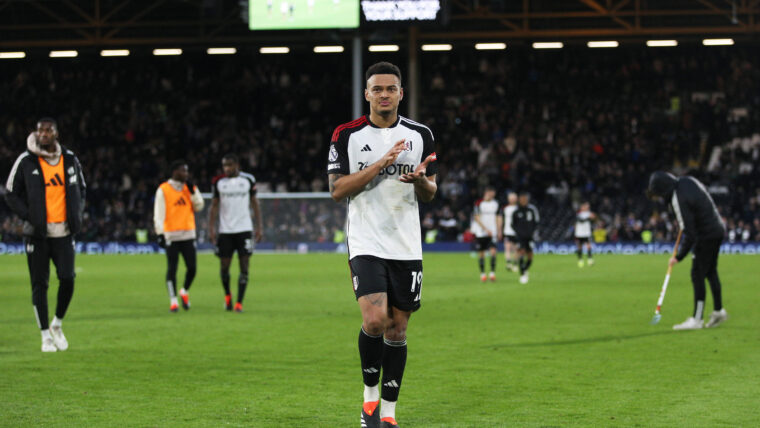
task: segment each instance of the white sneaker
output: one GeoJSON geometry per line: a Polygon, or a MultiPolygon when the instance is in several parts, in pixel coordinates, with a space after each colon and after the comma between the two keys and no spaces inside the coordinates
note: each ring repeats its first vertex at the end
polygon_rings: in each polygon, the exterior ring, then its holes
{"type": "Polygon", "coordinates": [[[711,328],[719,326],[720,324],[728,319],[728,316],[725,307],[719,311],[713,311],[711,315],[709,320],[705,326],[707,328],[711,328]]]}
{"type": "Polygon", "coordinates": [[[593,258],[588,258],[587,262],[588,266],[592,266],[594,263],[594,262],[593,258]]]}
{"type": "Polygon", "coordinates": [[[529,279],[528,274],[526,273],[522,275],[521,274],[519,281],[522,284],[527,284],[529,279]]]}
{"type": "Polygon", "coordinates": [[[57,349],[52,338],[46,338],[42,340],[41,352],[55,352],[58,350],[57,349]]]}
{"type": "Polygon", "coordinates": [[[68,349],[68,343],[62,331],[61,326],[50,326],[50,332],[55,346],[59,351],[64,351],[68,349]]]}
{"type": "Polygon", "coordinates": [[[489,275],[489,280],[493,282],[497,280],[496,279],[495,272],[490,272],[489,275]]]}
{"type": "Polygon", "coordinates": [[[487,281],[487,277],[485,273],[481,273],[480,276],[480,281],[484,283],[487,281]]]}
{"type": "Polygon", "coordinates": [[[682,323],[674,325],[673,328],[675,330],[692,330],[701,329],[703,326],[703,321],[697,319],[693,317],[689,317],[682,323]]]}

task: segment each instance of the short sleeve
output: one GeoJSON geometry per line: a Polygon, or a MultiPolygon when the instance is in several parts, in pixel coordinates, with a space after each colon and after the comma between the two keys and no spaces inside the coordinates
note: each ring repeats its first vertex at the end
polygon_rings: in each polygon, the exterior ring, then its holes
{"type": "Polygon", "coordinates": [[[438,171],[438,167],[437,156],[435,150],[435,143],[434,138],[432,132],[427,128],[423,128],[425,129],[421,132],[423,140],[423,146],[422,161],[424,161],[428,156],[433,155],[433,159],[428,165],[426,171],[426,176],[436,175],[438,171]]]}
{"type": "Polygon", "coordinates": [[[348,139],[350,134],[346,132],[342,132],[338,129],[336,129],[331,139],[328,155],[327,172],[329,174],[336,174],[349,175],[350,171],[348,155],[348,139]]]}
{"type": "Polygon", "coordinates": [[[249,192],[251,197],[255,197],[257,193],[256,181],[255,177],[251,174],[246,174],[245,178],[249,181],[250,185],[250,190],[249,192]]]}
{"type": "Polygon", "coordinates": [[[213,180],[212,189],[212,198],[216,199],[220,198],[220,194],[218,189],[218,185],[220,180],[221,179],[217,178],[213,180]]]}

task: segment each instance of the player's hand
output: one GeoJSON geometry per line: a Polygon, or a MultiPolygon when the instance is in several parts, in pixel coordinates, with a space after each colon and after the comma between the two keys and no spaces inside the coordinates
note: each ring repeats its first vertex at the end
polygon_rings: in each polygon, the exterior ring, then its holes
{"type": "Polygon", "coordinates": [[[678,262],[677,258],[673,257],[671,257],[669,261],[669,267],[671,267],[672,268],[675,264],[679,263],[678,262]]]}
{"type": "Polygon", "coordinates": [[[166,246],[166,241],[164,236],[163,234],[159,234],[157,238],[157,243],[159,246],[160,247],[165,249],[167,245],[166,246]]]}
{"type": "Polygon", "coordinates": [[[191,195],[195,193],[195,188],[194,184],[191,180],[187,180],[186,183],[191,194],[191,195]]]}
{"type": "Polygon", "coordinates": [[[209,242],[215,245],[216,245],[217,234],[215,230],[213,229],[209,229],[208,234],[209,238],[209,242]]]}
{"type": "Polygon", "coordinates": [[[499,232],[497,236],[498,241],[501,242],[503,239],[503,233],[501,232],[499,232]]]}
{"type": "Polygon", "coordinates": [[[405,174],[401,175],[400,180],[405,183],[410,183],[423,182],[427,179],[426,176],[426,169],[429,163],[434,160],[434,154],[431,154],[421,163],[417,166],[412,174],[405,174]]]}
{"type": "Polygon", "coordinates": [[[486,230],[486,232],[488,236],[488,237],[493,238],[493,234],[490,230],[486,230]]]}
{"type": "Polygon", "coordinates": [[[263,234],[261,230],[260,229],[256,229],[255,232],[255,241],[256,243],[260,243],[261,242],[263,238],[263,234]]]}
{"type": "Polygon", "coordinates": [[[393,146],[379,161],[380,167],[385,168],[393,164],[397,159],[400,154],[405,148],[405,138],[396,142],[393,146]]]}

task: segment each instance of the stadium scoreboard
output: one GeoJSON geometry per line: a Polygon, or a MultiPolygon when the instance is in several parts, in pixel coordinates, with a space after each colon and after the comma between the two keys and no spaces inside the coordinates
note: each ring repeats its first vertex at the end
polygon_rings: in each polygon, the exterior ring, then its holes
{"type": "Polygon", "coordinates": [[[310,29],[349,29],[361,26],[374,27],[385,25],[394,25],[445,24],[447,13],[445,0],[249,0],[249,24],[250,30],[287,30],[310,29]]]}

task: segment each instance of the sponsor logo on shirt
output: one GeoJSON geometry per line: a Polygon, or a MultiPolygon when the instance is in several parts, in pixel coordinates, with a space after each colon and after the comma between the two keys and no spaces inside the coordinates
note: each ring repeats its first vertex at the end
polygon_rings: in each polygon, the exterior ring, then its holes
{"type": "MultiPolygon", "coordinates": [[[[409,174],[413,173],[416,166],[415,164],[392,164],[385,168],[380,171],[378,175],[390,175],[388,176],[397,175],[409,174]]],[[[370,163],[368,162],[358,162],[360,171],[368,167],[370,163]]]]}

